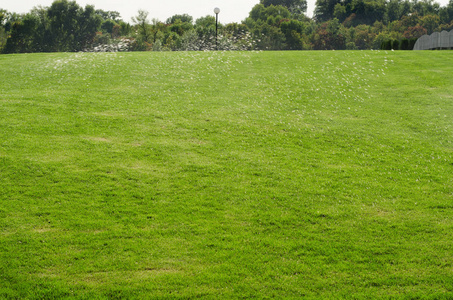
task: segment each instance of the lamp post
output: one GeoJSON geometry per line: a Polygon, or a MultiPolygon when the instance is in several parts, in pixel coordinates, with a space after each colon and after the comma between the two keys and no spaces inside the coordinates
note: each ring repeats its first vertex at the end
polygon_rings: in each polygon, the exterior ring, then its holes
{"type": "Polygon", "coordinates": [[[218,29],[218,15],[220,12],[220,10],[217,6],[215,9],[214,7],[214,12],[216,15],[216,50],[218,50],[218,37],[217,39],[218,33],[217,35],[218,29]]]}

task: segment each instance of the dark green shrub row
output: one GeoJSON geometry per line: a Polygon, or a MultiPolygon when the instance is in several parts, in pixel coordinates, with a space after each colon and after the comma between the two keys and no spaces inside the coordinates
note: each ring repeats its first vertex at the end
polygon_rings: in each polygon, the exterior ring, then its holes
{"type": "Polygon", "coordinates": [[[413,50],[415,44],[417,40],[418,39],[402,39],[400,40],[387,40],[382,42],[381,45],[381,50],[413,50]]]}

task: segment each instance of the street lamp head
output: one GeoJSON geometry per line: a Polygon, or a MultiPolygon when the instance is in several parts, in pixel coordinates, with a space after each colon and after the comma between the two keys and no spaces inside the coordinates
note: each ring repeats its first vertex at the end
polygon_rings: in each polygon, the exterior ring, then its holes
{"type": "Polygon", "coordinates": [[[220,12],[220,10],[217,6],[215,9],[214,7],[214,12],[215,14],[219,14],[220,12]]]}

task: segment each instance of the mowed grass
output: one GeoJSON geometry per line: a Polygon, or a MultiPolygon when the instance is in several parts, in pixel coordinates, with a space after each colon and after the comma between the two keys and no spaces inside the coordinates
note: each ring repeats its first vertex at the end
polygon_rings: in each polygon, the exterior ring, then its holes
{"type": "Polygon", "coordinates": [[[334,51],[320,52],[188,52],[166,53],[82,53],[1,55],[0,65],[0,298],[72,298],[76,299],[159,298],[453,298],[453,58],[451,51],[334,51]]]}

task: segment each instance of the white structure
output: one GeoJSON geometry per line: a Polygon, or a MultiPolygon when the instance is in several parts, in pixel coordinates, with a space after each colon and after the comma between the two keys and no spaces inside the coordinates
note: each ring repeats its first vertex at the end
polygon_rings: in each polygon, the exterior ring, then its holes
{"type": "Polygon", "coordinates": [[[424,35],[417,40],[414,46],[414,50],[424,50],[447,49],[453,49],[453,29],[449,32],[445,31],[440,32],[435,32],[430,35],[424,35]]]}

